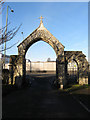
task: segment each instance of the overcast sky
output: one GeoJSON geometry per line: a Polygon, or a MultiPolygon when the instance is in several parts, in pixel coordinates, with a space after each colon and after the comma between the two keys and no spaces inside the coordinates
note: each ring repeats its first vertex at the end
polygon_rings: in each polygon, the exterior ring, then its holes
{"type": "MultiPolygon", "coordinates": [[[[65,50],[68,51],[82,51],[88,58],[88,2],[49,2],[41,2],[8,2],[4,4],[4,9],[2,14],[3,22],[3,27],[6,23],[6,13],[7,5],[9,5],[14,11],[14,13],[11,13],[9,9],[8,14],[8,22],[12,23],[8,26],[8,30],[20,25],[22,22],[22,25],[20,29],[16,35],[13,40],[7,43],[7,47],[8,47],[19,40],[19,43],[15,46],[9,50],[7,52],[8,55],[17,55],[18,53],[17,45],[21,42],[23,41],[23,37],[25,38],[30,34],[38,27],[40,23],[40,19],[38,19],[41,15],[44,17],[43,21],[44,25],[60,42],[65,46],[65,50]],[[22,36],[21,32],[23,32],[23,36],[22,36]]],[[[56,55],[52,47],[46,43],[41,41],[34,44],[30,47],[26,55],[26,58],[30,59],[32,61],[46,61],[48,57],[50,57],[52,61],[56,59],[56,55]]]]}

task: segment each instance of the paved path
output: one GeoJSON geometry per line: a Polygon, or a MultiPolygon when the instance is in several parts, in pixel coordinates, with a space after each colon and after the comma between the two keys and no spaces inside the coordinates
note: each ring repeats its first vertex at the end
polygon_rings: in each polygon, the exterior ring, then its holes
{"type": "Polygon", "coordinates": [[[88,88],[78,89],[80,90],[72,91],[71,93],[80,103],[81,101],[83,105],[84,103],[84,105],[89,112],[90,112],[90,85],[88,88]]]}
{"type": "Polygon", "coordinates": [[[61,93],[57,90],[51,87],[50,81],[50,77],[44,78],[39,77],[34,79],[33,78],[31,87],[29,87],[25,89],[15,91],[11,93],[6,96],[3,97],[3,114],[3,118],[11,118],[13,120],[13,118],[19,118],[23,119],[23,118],[27,119],[34,118],[69,118],[76,118],[80,117],[81,118],[88,117],[88,113],[89,114],[77,101],[75,101],[71,95],[67,94],[61,93]]]}

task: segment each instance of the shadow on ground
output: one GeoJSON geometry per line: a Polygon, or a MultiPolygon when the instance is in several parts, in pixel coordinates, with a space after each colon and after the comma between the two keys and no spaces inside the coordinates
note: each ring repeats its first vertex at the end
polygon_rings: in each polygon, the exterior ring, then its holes
{"type": "MultiPolygon", "coordinates": [[[[30,77],[29,74],[27,77],[30,82],[30,86],[29,84],[27,88],[25,88],[18,90],[12,92],[6,96],[3,97],[2,102],[2,113],[3,119],[23,119],[36,119],[34,118],[43,119],[54,119],[56,120],[58,117],[58,119],[65,118],[87,118],[89,117],[89,113],[76,101],[73,99],[72,95],[66,92],[61,92],[57,89],[54,88],[52,84],[55,78],[55,76],[44,76],[42,77],[38,75],[39,76],[34,76],[30,77]]],[[[86,96],[84,96],[83,99],[86,98],[86,96]]]]}

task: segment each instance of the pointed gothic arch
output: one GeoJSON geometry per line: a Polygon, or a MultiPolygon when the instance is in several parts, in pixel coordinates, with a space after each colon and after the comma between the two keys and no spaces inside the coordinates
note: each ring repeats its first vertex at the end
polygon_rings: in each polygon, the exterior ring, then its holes
{"type": "Polygon", "coordinates": [[[67,65],[70,61],[74,60],[77,64],[78,70],[78,79],[77,80],[79,84],[88,84],[88,77],[89,65],[85,55],[81,52],[83,51],[64,51],[65,58],[66,68],[66,74],[67,72],[67,65]]]}
{"type": "Polygon", "coordinates": [[[64,50],[64,46],[49,32],[44,26],[42,22],[41,22],[39,27],[34,31],[23,41],[18,45],[18,55],[24,55],[24,57],[26,53],[30,46],[36,42],[41,40],[49,44],[54,50],[56,54],[56,56],[60,55],[60,53],[63,54],[64,50]]]}
{"type": "Polygon", "coordinates": [[[47,43],[53,48],[55,52],[57,57],[56,62],[56,81],[57,87],[61,88],[62,89],[67,83],[67,64],[71,59],[75,59],[73,60],[77,61],[79,69],[79,83],[82,84],[88,84],[88,74],[87,76],[88,70],[88,63],[85,57],[87,57],[80,51],[64,51],[64,46],[45,28],[43,24],[42,19],[41,20],[39,27],[35,30],[24,40],[17,46],[18,48],[18,55],[14,55],[10,56],[10,68],[9,66],[10,74],[10,80],[9,78],[10,84],[17,84],[19,87],[26,83],[26,78],[25,80],[26,72],[26,62],[25,57],[26,53],[31,45],[32,45],[36,42],[40,40],[41,40],[47,43]]]}
{"type": "Polygon", "coordinates": [[[11,73],[13,76],[13,81],[11,78],[11,83],[14,84],[21,80],[21,82],[18,83],[18,85],[21,84],[25,84],[26,68],[26,62],[25,57],[26,53],[30,47],[32,45],[36,42],[41,40],[47,43],[53,48],[55,52],[57,57],[56,62],[56,72],[57,70],[56,75],[57,77],[56,78],[57,84],[63,88],[63,84],[64,85],[66,84],[65,79],[65,68],[64,53],[64,46],[59,42],[60,41],[56,39],[44,26],[42,20],[41,21],[39,27],[35,30],[24,40],[17,46],[18,48],[18,55],[14,56],[11,56],[11,62],[10,60],[11,65],[14,60],[13,66],[12,64],[10,67],[11,73]],[[18,80],[19,78],[20,80],[18,80]]]}

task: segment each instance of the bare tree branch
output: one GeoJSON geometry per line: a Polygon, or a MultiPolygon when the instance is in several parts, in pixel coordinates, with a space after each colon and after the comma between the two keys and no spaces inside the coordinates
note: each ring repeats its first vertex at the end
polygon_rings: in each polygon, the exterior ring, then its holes
{"type": "Polygon", "coordinates": [[[13,38],[16,34],[20,28],[22,24],[20,24],[20,25],[16,30],[16,27],[9,31],[5,34],[5,30],[4,30],[0,39],[0,45],[1,45],[5,42],[7,42],[13,39],[13,38]]]}
{"type": "MultiPolygon", "coordinates": [[[[6,31],[7,29],[6,30],[7,26],[11,23],[8,23],[8,25],[1,28],[0,31],[0,47],[1,47],[3,43],[4,45],[4,43],[12,40],[15,35],[16,35],[22,24],[20,24],[18,28],[16,27],[15,27],[12,29],[8,31],[6,31]]],[[[6,0],[0,0],[0,15],[2,12],[2,7],[5,1],[6,0]]],[[[5,49],[2,49],[0,52],[7,50],[11,48],[19,42],[16,43],[5,49]]]]}
{"type": "Polygon", "coordinates": [[[2,14],[2,6],[5,2],[7,0],[0,0],[0,14],[2,14]]]}
{"type": "Polygon", "coordinates": [[[17,42],[11,46],[5,49],[2,49],[0,52],[7,50],[11,48],[17,44],[18,42],[19,44],[19,41],[17,42]]]}
{"type": "MultiPolygon", "coordinates": [[[[6,27],[5,25],[4,27],[0,28],[0,30],[1,32],[5,31],[6,27]]],[[[6,25],[8,26],[10,23],[10,22],[6,25]]],[[[2,33],[0,33],[0,34],[1,34],[2,33]]]]}

